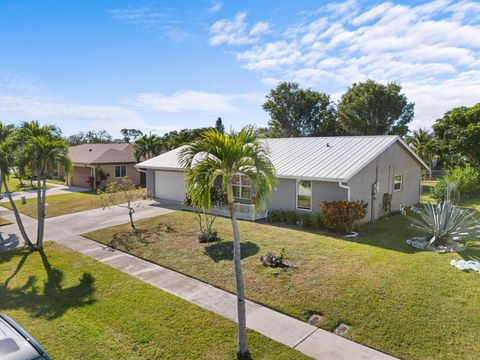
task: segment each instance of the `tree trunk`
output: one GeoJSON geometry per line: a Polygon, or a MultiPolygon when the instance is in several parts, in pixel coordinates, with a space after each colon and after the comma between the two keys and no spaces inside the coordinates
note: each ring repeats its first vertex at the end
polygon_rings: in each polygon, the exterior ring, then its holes
{"type": "Polygon", "coordinates": [[[15,218],[21,234],[24,240],[28,247],[32,250],[34,249],[34,245],[33,244],[30,240],[25,230],[24,226],[17,208],[15,203],[8,188],[8,185],[6,181],[6,177],[0,172],[0,181],[2,182],[9,200],[11,206],[14,213],[15,218]]]}
{"type": "Polygon", "coordinates": [[[44,228],[45,226],[45,215],[46,217],[45,210],[46,188],[47,188],[46,181],[45,177],[43,180],[43,183],[40,187],[40,180],[39,182],[39,186],[41,189],[40,201],[38,204],[38,208],[40,209],[38,221],[38,230],[37,234],[38,234],[36,247],[38,251],[43,249],[44,228]]]}
{"type": "MultiPolygon", "coordinates": [[[[234,262],[236,281],[237,303],[238,325],[238,338],[237,359],[249,359],[250,355],[247,348],[246,337],[246,318],[245,301],[243,275],[241,265],[241,255],[240,236],[237,221],[234,203],[229,201],[229,207],[231,218],[233,233],[234,262]]],[[[230,185],[229,193],[232,194],[233,192],[230,185]]]]}
{"type": "Polygon", "coordinates": [[[130,205],[130,203],[128,203],[129,213],[130,223],[133,230],[137,230],[134,223],[133,219],[133,215],[135,212],[135,211],[130,205]]]}

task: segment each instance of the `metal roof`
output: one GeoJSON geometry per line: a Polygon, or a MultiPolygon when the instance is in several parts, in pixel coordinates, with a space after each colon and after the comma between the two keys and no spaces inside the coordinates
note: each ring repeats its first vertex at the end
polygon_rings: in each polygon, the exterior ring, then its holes
{"type": "MultiPolygon", "coordinates": [[[[328,137],[280,138],[261,140],[269,147],[271,160],[277,172],[279,178],[289,178],[324,181],[347,181],[355,175],[395,142],[399,142],[424,168],[428,169],[427,165],[405,144],[399,136],[387,135],[383,136],[350,136],[328,137]]],[[[140,168],[151,169],[158,169],[178,171],[183,170],[178,160],[181,147],[136,165],[140,168]]]]}

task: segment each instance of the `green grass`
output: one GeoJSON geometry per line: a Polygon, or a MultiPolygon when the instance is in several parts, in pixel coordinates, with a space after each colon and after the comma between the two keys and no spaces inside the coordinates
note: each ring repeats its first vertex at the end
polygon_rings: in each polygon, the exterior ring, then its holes
{"type": "Polygon", "coordinates": [[[61,185],[66,185],[66,181],[64,180],[49,178],[51,179],[47,179],[47,182],[50,183],[61,185]]]}
{"type": "MultiPolygon", "coordinates": [[[[26,328],[46,349],[54,359],[234,359],[236,347],[236,325],[230,321],[151,286],[108,266],[52,243],[47,243],[45,254],[28,252],[24,250],[12,250],[0,254],[0,311],[10,316],[26,328]]],[[[255,359],[302,359],[307,358],[298,352],[275,342],[255,332],[248,331],[249,345],[255,359]]]]}
{"type": "Polygon", "coordinates": [[[3,226],[8,225],[13,223],[8,220],[0,216],[0,226],[3,226]]]}
{"type": "MultiPolygon", "coordinates": [[[[21,184],[19,179],[15,176],[11,174],[7,180],[7,183],[8,187],[11,192],[17,192],[22,191],[33,190],[37,189],[37,185],[35,181],[33,183],[33,188],[29,180],[22,180],[22,184],[21,184]]],[[[52,186],[47,185],[47,188],[52,188],[52,186]]],[[[2,186],[2,192],[4,192],[5,191],[2,186]]]]}
{"type": "MultiPolygon", "coordinates": [[[[476,273],[459,271],[450,265],[450,260],[462,258],[456,254],[439,254],[416,250],[407,246],[404,241],[417,233],[409,228],[407,218],[395,216],[361,227],[361,236],[353,240],[263,223],[240,222],[246,295],[250,299],[305,321],[313,312],[325,316],[318,326],[332,331],[341,321],[352,326],[348,336],[353,340],[399,357],[413,359],[475,359],[480,352],[480,344],[477,337],[480,332],[480,296],[480,276],[476,273]],[[287,251],[287,259],[299,268],[293,269],[272,269],[260,266],[259,257],[269,250],[279,251],[283,246],[287,251]]],[[[230,220],[218,217],[216,225],[224,241],[211,244],[201,244],[196,241],[197,227],[195,215],[189,212],[176,212],[170,214],[137,222],[141,231],[138,236],[126,224],[85,234],[89,238],[108,244],[232,292],[235,291],[230,220]],[[172,223],[173,231],[167,232],[166,222],[172,223]]],[[[462,256],[468,259],[480,259],[480,248],[472,245],[462,256]]]]}
{"type": "MultiPolygon", "coordinates": [[[[98,196],[92,192],[81,192],[77,193],[72,193],[48,196],[46,198],[46,217],[53,217],[101,207],[101,205],[98,200],[98,196]]],[[[17,207],[20,213],[37,219],[37,198],[27,199],[27,204],[22,204],[20,200],[15,201],[17,207]]],[[[10,202],[2,203],[0,205],[5,207],[11,209],[10,202]]]]}

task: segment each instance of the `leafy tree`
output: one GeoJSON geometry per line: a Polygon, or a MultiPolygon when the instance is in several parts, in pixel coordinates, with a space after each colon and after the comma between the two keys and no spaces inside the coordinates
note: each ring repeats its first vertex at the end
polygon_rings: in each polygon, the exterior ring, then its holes
{"type": "Polygon", "coordinates": [[[337,134],[335,117],[336,111],[329,95],[309,89],[301,89],[298,83],[282,82],[266,96],[267,100],[263,105],[263,109],[269,113],[271,117],[269,124],[272,131],[272,135],[279,137],[317,136],[328,136],[337,134]]]}
{"type": "Polygon", "coordinates": [[[36,250],[41,250],[43,247],[43,242],[45,218],[45,201],[47,185],[46,183],[47,177],[51,171],[53,169],[60,165],[65,169],[66,175],[71,171],[72,165],[69,155],[69,145],[62,136],[61,131],[58,127],[51,125],[47,125],[41,126],[38,121],[23,122],[19,129],[18,134],[24,141],[18,152],[18,166],[22,169],[28,169],[31,174],[35,173],[37,182],[37,216],[38,220],[36,250]]]}
{"type": "Polygon", "coordinates": [[[6,125],[0,122],[0,181],[3,185],[13,211],[18,227],[25,242],[33,251],[34,246],[27,234],[24,225],[9,188],[8,187],[7,179],[11,170],[15,163],[15,158],[14,154],[16,151],[15,145],[19,143],[14,141],[15,135],[14,133],[15,129],[13,125],[6,125]]]}
{"type": "Polygon", "coordinates": [[[268,150],[258,139],[257,132],[251,127],[246,127],[237,133],[223,134],[214,129],[206,131],[197,139],[185,147],[180,154],[181,163],[186,169],[186,185],[192,204],[201,208],[208,209],[212,208],[211,190],[217,178],[221,177],[221,186],[227,194],[227,202],[232,224],[234,238],[233,245],[233,252],[236,281],[238,325],[238,344],[237,357],[246,359],[249,355],[246,342],[246,321],[244,288],[241,264],[241,256],[240,235],[237,222],[235,202],[232,185],[234,177],[239,174],[246,176],[250,179],[255,189],[255,209],[263,208],[276,183],[276,172],[269,158],[268,150]]]}
{"type": "Polygon", "coordinates": [[[195,129],[185,129],[178,131],[172,131],[163,135],[162,138],[165,146],[165,150],[171,150],[188,143],[194,141],[200,137],[202,133],[211,128],[199,128],[195,129]]]}
{"type": "Polygon", "coordinates": [[[139,130],[135,129],[128,129],[124,128],[120,130],[123,137],[123,141],[127,143],[134,142],[140,137],[143,135],[143,132],[139,130]]]}
{"type": "Polygon", "coordinates": [[[221,133],[223,133],[225,132],[225,128],[221,117],[218,117],[215,124],[215,129],[221,133]]]}
{"type": "Polygon", "coordinates": [[[371,80],[365,82],[356,84],[354,83],[341,98],[338,108],[338,119],[341,133],[348,135],[373,135],[396,134],[404,137],[408,132],[408,125],[412,120],[414,116],[414,103],[409,103],[405,95],[401,93],[401,86],[395,83],[390,83],[384,85],[371,80]]]}
{"type": "Polygon", "coordinates": [[[453,154],[457,154],[465,159],[474,165],[480,165],[480,103],[470,107],[458,107],[451,110],[444,114],[442,118],[437,120],[433,127],[434,132],[436,136],[442,143],[448,153],[453,154]]]}
{"type": "Polygon", "coordinates": [[[120,180],[110,183],[107,187],[106,191],[99,194],[99,200],[102,207],[105,208],[109,206],[115,206],[127,209],[129,214],[130,223],[132,230],[137,230],[133,218],[135,212],[135,208],[141,205],[132,203],[138,200],[145,198],[147,195],[145,189],[137,189],[136,185],[127,177],[125,177],[120,180]]]}
{"type": "Polygon", "coordinates": [[[76,134],[72,135],[67,138],[67,141],[70,146],[74,146],[82,144],[107,143],[113,143],[113,137],[105,130],[100,130],[98,131],[92,130],[85,132],[82,131],[76,134]]]}
{"type": "Polygon", "coordinates": [[[158,155],[162,153],[162,152],[165,147],[164,141],[158,136],[154,134],[144,135],[137,139],[134,145],[134,154],[138,163],[141,158],[149,159],[158,155]]]}

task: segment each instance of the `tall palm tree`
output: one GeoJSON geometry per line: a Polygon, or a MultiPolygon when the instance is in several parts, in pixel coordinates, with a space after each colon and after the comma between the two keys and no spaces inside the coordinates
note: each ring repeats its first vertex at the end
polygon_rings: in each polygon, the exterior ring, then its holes
{"type": "Polygon", "coordinates": [[[17,144],[14,140],[14,132],[15,130],[13,125],[5,125],[0,122],[0,185],[2,183],[12,208],[18,227],[25,242],[32,250],[34,247],[27,234],[18,210],[8,187],[7,177],[9,176],[10,171],[14,165],[15,161],[15,145],[17,144]]]}
{"type": "Polygon", "coordinates": [[[407,137],[406,140],[407,144],[425,161],[432,167],[433,161],[437,155],[439,151],[439,147],[437,141],[432,133],[425,129],[414,130],[412,135],[407,137]]]}
{"type": "Polygon", "coordinates": [[[255,190],[255,209],[258,210],[264,207],[272,191],[276,185],[276,172],[269,158],[269,151],[258,138],[257,131],[251,127],[247,127],[236,133],[224,134],[214,129],[205,131],[198,139],[187,145],[181,150],[180,161],[186,169],[186,187],[193,203],[198,207],[208,209],[212,207],[210,195],[210,190],[214,185],[217,178],[221,177],[221,185],[227,193],[227,201],[231,219],[233,234],[234,265],[236,281],[238,324],[238,345],[237,354],[239,358],[248,358],[249,354],[246,342],[246,321],[243,276],[241,266],[241,256],[240,235],[237,222],[235,202],[232,184],[235,176],[242,175],[250,178],[255,190]]]}
{"type": "Polygon", "coordinates": [[[137,139],[134,145],[134,149],[136,160],[139,162],[141,158],[149,159],[162,153],[164,146],[162,139],[158,136],[154,134],[149,135],[144,135],[137,139]]]}
{"type": "Polygon", "coordinates": [[[39,121],[23,122],[19,130],[19,134],[24,140],[24,144],[19,148],[18,159],[19,168],[24,169],[29,169],[31,173],[35,173],[37,182],[37,217],[38,221],[37,234],[37,239],[35,247],[38,251],[43,248],[43,243],[45,219],[45,202],[47,185],[46,184],[48,174],[60,164],[65,170],[66,174],[70,173],[72,167],[72,163],[69,156],[69,148],[68,144],[64,138],[62,138],[60,129],[56,126],[48,125],[40,126],[39,121]]]}

